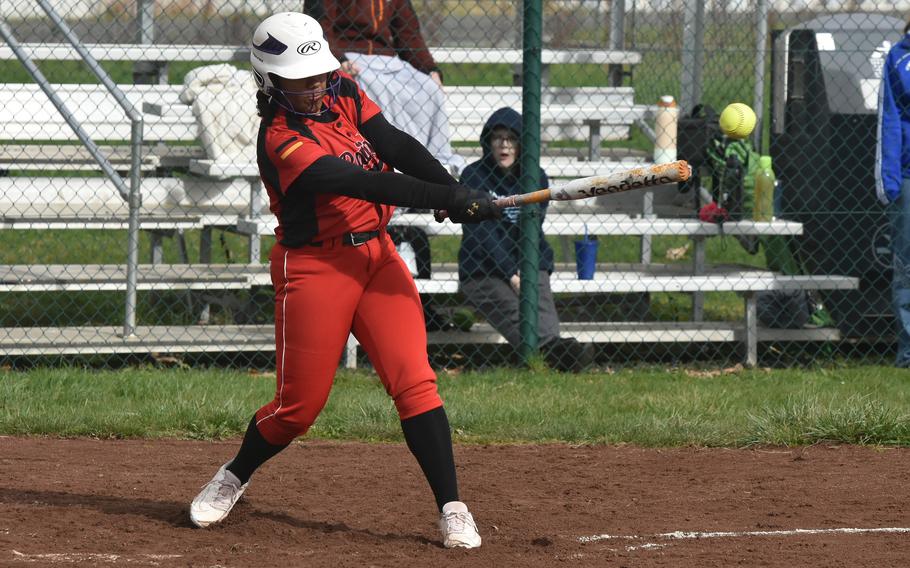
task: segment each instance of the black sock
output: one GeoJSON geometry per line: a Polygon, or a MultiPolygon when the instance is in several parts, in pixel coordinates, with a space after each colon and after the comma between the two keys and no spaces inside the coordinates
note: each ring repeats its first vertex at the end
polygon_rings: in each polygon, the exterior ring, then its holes
{"type": "Polygon", "coordinates": [[[249,425],[237,455],[229,464],[226,469],[238,477],[242,484],[246,484],[255,470],[269,459],[287,447],[290,444],[278,445],[271,445],[263,438],[256,425],[256,419],[255,414],[249,425]]]}
{"type": "Polygon", "coordinates": [[[440,511],[445,503],[459,500],[456,474],[452,446],[450,428],[444,408],[440,407],[402,421],[401,424],[405,439],[410,450],[417,460],[429,483],[440,511]]]}

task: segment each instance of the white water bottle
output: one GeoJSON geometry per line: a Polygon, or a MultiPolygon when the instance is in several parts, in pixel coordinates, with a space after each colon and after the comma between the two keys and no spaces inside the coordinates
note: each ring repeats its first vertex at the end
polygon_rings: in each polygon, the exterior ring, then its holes
{"type": "Polygon", "coordinates": [[[665,163],[675,161],[677,157],[677,135],[678,107],[673,97],[669,95],[663,95],[659,100],[655,117],[655,139],[653,159],[655,163],[665,163]]]}

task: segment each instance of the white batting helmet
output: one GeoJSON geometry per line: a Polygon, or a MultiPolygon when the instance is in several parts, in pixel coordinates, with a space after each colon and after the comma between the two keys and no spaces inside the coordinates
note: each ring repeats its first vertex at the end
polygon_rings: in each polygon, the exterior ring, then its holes
{"type": "Polygon", "coordinates": [[[300,79],[334,71],[340,68],[339,62],[332,54],[322,28],[317,20],[304,14],[295,12],[281,12],[273,15],[263,20],[253,33],[250,57],[255,79],[260,90],[266,94],[276,87],[272,79],[273,75],[290,79],[300,79]]]}

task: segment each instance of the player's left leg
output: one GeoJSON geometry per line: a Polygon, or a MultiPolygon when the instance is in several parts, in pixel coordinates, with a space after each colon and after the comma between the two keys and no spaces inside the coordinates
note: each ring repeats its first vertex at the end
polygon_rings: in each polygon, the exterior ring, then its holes
{"type": "Polygon", "coordinates": [[[371,280],[363,294],[354,317],[353,332],[367,353],[388,393],[395,402],[407,444],[423,471],[433,492],[440,514],[444,546],[473,548],[480,546],[481,540],[472,516],[459,498],[449,423],[436,387],[436,374],[428,364],[425,324],[417,290],[409,271],[395,251],[392,240],[388,238],[371,280]]]}

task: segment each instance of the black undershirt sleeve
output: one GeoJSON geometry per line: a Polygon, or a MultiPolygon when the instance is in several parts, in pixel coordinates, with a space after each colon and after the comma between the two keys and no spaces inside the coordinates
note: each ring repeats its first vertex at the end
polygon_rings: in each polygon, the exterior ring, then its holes
{"type": "Polygon", "coordinates": [[[343,195],[375,203],[423,209],[451,209],[456,192],[452,186],[423,181],[407,174],[369,171],[334,156],[323,156],[315,161],[301,173],[288,189],[288,193],[298,191],[343,195]]]}
{"type": "Polygon", "coordinates": [[[401,172],[426,181],[447,185],[452,185],[458,183],[438,161],[429,152],[426,148],[410,135],[400,130],[391,124],[379,113],[361,125],[360,130],[373,147],[382,160],[401,172]]]}

